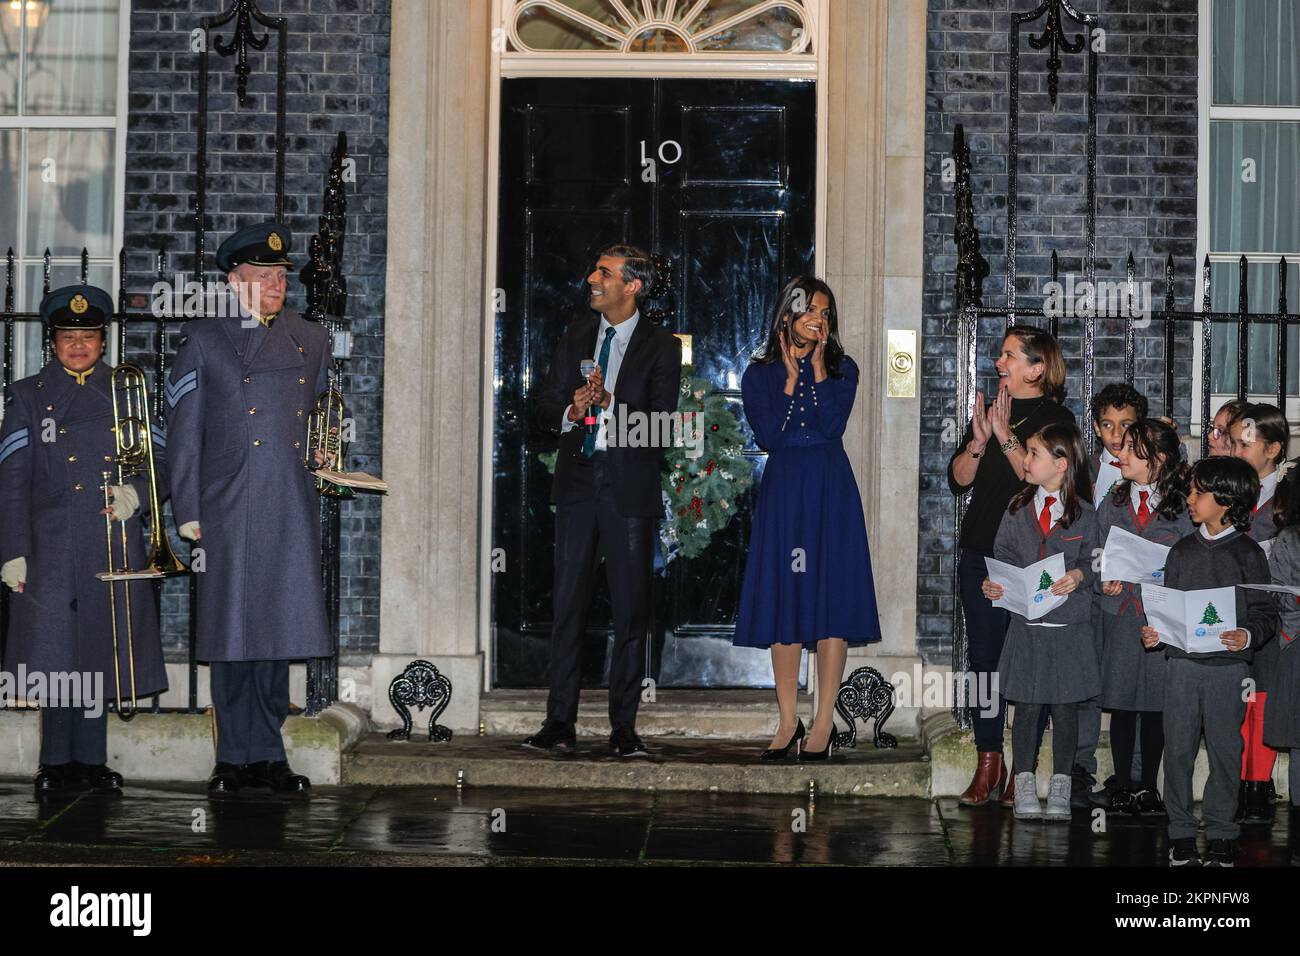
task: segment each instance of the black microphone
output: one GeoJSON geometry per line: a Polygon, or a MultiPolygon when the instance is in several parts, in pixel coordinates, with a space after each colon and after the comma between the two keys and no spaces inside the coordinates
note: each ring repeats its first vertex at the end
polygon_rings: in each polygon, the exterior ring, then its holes
{"type": "MultiPolygon", "coordinates": [[[[584,423],[587,433],[594,434],[598,431],[598,423],[595,410],[596,406],[589,406],[586,411],[584,423]]],[[[598,366],[594,359],[587,358],[580,361],[580,373],[589,384],[590,375],[598,366]]]]}

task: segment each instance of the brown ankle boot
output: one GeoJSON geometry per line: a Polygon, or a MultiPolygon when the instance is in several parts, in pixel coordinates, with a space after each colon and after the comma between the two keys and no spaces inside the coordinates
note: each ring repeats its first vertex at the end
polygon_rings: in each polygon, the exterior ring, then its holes
{"type": "Polygon", "coordinates": [[[972,781],[960,799],[960,806],[975,806],[984,804],[997,797],[999,787],[1005,787],[1007,773],[1002,754],[998,752],[982,752],[978,752],[978,762],[972,781]]]}
{"type": "Polygon", "coordinates": [[[1002,792],[1001,798],[998,802],[1001,807],[1009,810],[1014,809],[1014,791],[1015,769],[1011,768],[1009,772],[1007,782],[1002,792]]]}

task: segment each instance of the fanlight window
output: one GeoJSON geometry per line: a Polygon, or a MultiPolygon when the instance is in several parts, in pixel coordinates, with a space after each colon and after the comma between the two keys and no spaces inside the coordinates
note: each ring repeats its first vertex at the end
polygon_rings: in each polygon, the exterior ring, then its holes
{"type": "Polygon", "coordinates": [[[673,54],[720,54],[807,55],[812,53],[813,23],[805,0],[515,0],[507,13],[507,32],[512,53],[585,52],[673,54]]]}

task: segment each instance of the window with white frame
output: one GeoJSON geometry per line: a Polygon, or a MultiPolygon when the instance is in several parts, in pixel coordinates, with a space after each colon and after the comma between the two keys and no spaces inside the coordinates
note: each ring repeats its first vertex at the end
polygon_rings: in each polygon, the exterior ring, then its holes
{"type": "MultiPolygon", "coordinates": [[[[82,248],[89,252],[89,281],[110,291],[116,288],[116,254],[122,239],[129,0],[0,0],[0,185],[0,284],[4,283],[4,257],[10,248],[15,254],[15,309],[20,312],[36,312],[43,291],[43,256],[47,248],[51,255],[51,288],[80,281],[82,248]]],[[[16,376],[30,374],[39,366],[42,342],[38,327],[21,322],[16,376]]]]}
{"type": "MultiPolygon", "coordinates": [[[[1287,289],[1288,311],[1294,313],[1300,300],[1300,0],[1202,0],[1200,118],[1198,265],[1208,253],[1211,263],[1211,304],[1214,311],[1237,312],[1240,256],[1248,257],[1248,309],[1254,313],[1277,313],[1279,293],[1279,259],[1288,259],[1287,289]]],[[[1276,400],[1277,368],[1276,327],[1260,324],[1249,330],[1249,394],[1259,400],[1276,400]]],[[[1218,403],[1237,394],[1237,327],[1231,323],[1216,323],[1213,332],[1211,387],[1218,403]]],[[[1287,392],[1294,396],[1300,388],[1300,329],[1288,329],[1287,392]]]]}

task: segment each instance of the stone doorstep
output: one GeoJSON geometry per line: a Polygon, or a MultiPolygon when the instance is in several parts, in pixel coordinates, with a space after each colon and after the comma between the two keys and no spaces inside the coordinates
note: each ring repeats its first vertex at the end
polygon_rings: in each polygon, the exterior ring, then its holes
{"type": "Polygon", "coordinates": [[[756,759],[762,748],[749,740],[644,738],[652,758],[621,759],[609,753],[603,742],[580,740],[574,755],[553,755],[523,749],[518,738],[472,737],[435,745],[425,741],[391,742],[381,734],[369,734],[343,760],[343,783],[382,786],[425,786],[516,787],[570,789],[649,790],[807,795],[812,780],[817,793],[860,796],[927,797],[929,786],[929,763],[917,744],[903,744],[896,750],[876,750],[868,741],[824,764],[762,764],[756,759]]]}
{"type": "MultiPolygon", "coordinates": [[[[654,701],[642,703],[637,714],[637,731],[644,737],[673,737],[702,739],[768,741],[776,730],[777,714],[772,690],[661,690],[654,701]]],[[[546,692],[541,690],[485,692],[480,698],[480,714],[486,735],[524,738],[538,730],[546,715],[546,692]]],[[[606,738],[611,733],[604,691],[588,691],[581,697],[576,732],[581,737],[606,738]]],[[[911,708],[898,708],[885,724],[885,730],[901,740],[916,739],[920,712],[911,708]]],[[[797,710],[807,724],[814,709],[812,695],[800,693],[797,710]]],[[[414,729],[427,732],[428,714],[425,710],[423,727],[416,713],[412,714],[414,729]]],[[[858,721],[858,734],[869,733],[871,725],[858,721]]],[[[836,715],[837,727],[844,729],[843,719],[836,715]]]]}
{"type": "MultiPolygon", "coordinates": [[[[127,723],[109,715],[108,763],[129,781],[134,780],[203,780],[210,775],[214,761],[213,730],[210,714],[140,714],[127,723]]],[[[288,758],[293,768],[321,784],[340,783],[343,754],[355,744],[369,728],[366,714],[352,704],[333,704],[317,717],[290,716],[285,724],[284,737],[288,758]]],[[[0,773],[33,775],[38,767],[40,739],[38,711],[5,709],[0,711],[0,773]]]]}
{"type": "MultiPolygon", "coordinates": [[[[959,797],[971,781],[977,762],[973,731],[960,732],[950,711],[926,717],[922,727],[922,738],[925,749],[930,756],[930,787],[932,797],[959,797]]],[[[1050,783],[1052,760],[1052,732],[1050,728],[1045,734],[1040,752],[1036,780],[1040,798],[1046,798],[1050,783]]],[[[1102,731],[1097,752],[1098,769],[1097,786],[1113,773],[1114,764],[1110,749],[1108,731],[1102,731]]],[[[1195,800],[1201,800],[1208,775],[1208,762],[1203,746],[1198,753],[1193,776],[1193,795],[1195,800]]],[[[1280,752],[1275,765],[1273,778],[1280,797],[1288,797],[1288,752],[1280,752]]],[[[1011,755],[1010,731],[1006,734],[1004,754],[1008,760],[1011,755]]],[[[1162,795],[1164,790],[1163,767],[1157,779],[1162,795]]]]}

